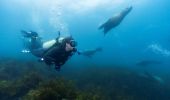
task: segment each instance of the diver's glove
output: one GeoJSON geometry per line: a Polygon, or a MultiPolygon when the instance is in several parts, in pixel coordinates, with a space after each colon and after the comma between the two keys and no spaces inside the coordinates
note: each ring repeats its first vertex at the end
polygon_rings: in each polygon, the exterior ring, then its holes
{"type": "Polygon", "coordinates": [[[72,51],[74,52],[77,52],[77,49],[75,48],[74,47],[72,51]]]}
{"type": "Polygon", "coordinates": [[[61,67],[59,66],[55,66],[55,70],[58,71],[60,71],[61,67]]]}
{"type": "Polygon", "coordinates": [[[73,52],[78,54],[79,55],[83,54],[75,48],[73,48],[73,52]]]}
{"type": "Polygon", "coordinates": [[[81,55],[81,52],[79,51],[76,52],[78,53],[76,54],[81,55]]]}

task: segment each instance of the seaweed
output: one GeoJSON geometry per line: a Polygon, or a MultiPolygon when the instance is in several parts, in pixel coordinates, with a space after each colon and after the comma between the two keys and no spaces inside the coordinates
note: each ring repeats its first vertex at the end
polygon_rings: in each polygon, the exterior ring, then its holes
{"type": "Polygon", "coordinates": [[[42,83],[38,88],[34,90],[30,90],[28,94],[25,97],[24,95],[24,100],[60,100],[65,99],[74,100],[76,97],[77,93],[71,81],[65,82],[64,80],[60,79],[55,79],[57,80],[52,80],[46,83],[42,83]]]}
{"type": "Polygon", "coordinates": [[[0,81],[0,99],[3,100],[14,100],[26,94],[29,90],[34,88],[38,85],[41,80],[42,82],[42,78],[38,76],[38,75],[34,73],[31,73],[27,75],[22,78],[15,80],[12,81],[8,80],[4,80],[0,81]]]}
{"type": "Polygon", "coordinates": [[[39,85],[37,89],[31,90],[28,92],[28,94],[23,97],[23,100],[101,100],[103,99],[100,99],[100,95],[96,94],[97,93],[93,94],[86,92],[80,91],[80,90],[76,88],[73,82],[74,81],[69,80],[65,80],[62,78],[56,78],[58,79],[48,81],[48,82],[43,83],[40,85],[39,85]]]}
{"type": "Polygon", "coordinates": [[[100,65],[90,66],[81,66],[81,68],[74,69],[74,65],[67,65],[75,70],[70,70],[65,68],[63,72],[57,72],[48,68],[48,67],[40,63],[35,62],[31,61],[23,61],[12,59],[1,59],[0,62],[0,100],[58,100],[169,100],[170,96],[170,79],[166,76],[167,83],[163,84],[158,81],[153,80],[153,78],[140,75],[137,71],[132,70],[128,68],[113,65],[109,66],[100,65]]]}

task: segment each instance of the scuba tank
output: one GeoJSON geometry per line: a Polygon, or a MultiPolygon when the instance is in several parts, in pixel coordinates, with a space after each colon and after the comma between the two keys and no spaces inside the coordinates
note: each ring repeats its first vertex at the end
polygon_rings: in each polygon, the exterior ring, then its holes
{"type": "Polygon", "coordinates": [[[42,44],[44,45],[42,46],[44,50],[45,49],[46,50],[53,46],[57,41],[55,39],[48,41],[42,44]]]}
{"type": "Polygon", "coordinates": [[[43,50],[44,48],[46,50],[59,43],[62,43],[64,39],[63,37],[59,37],[61,38],[51,40],[44,43],[43,44],[42,48],[43,46],[43,50]]]}
{"type": "Polygon", "coordinates": [[[60,37],[60,30],[58,33],[58,37],[55,39],[45,42],[44,42],[42,47],[44,50],[48,50],[49,49],[53,46],[57,44],[62,42],[64,38],[60,37]]]}

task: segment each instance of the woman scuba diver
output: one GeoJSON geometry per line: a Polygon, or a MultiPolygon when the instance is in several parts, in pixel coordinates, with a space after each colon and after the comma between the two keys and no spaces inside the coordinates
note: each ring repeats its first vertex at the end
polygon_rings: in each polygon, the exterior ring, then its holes
{"type": "Polygon", "coordinates": [[[46,42],[42,42],[40,36],[39,38],[38,33],[31,31],[29,32],[23,31],[20,32],[23,34],[23,37],[29,39],[29,43],[28,41],[29,46],[27,48],[32,54],[40,59],[40,61],[42,61],[46,63],[47,65],[52,66],[50,65],[55,65],[55,69],[59,71],[61,66],[74,54],[77,52],[76,45],[77,47],[77,43],[71,36],[65,37],[60,37],[60,33],[59,31],[59,36],[55,39],[46,42]]]}

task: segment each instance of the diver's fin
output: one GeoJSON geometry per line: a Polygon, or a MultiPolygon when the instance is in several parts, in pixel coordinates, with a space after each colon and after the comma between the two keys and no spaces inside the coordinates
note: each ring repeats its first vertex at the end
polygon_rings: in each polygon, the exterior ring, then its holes
{"type": "Polygon", "coordinates": [[[30,53],[30,51],[26,49],[24,49],[20,52],[25,53],[30,53]]]}
{"type": "Polygon", "coordinates": [[[26,37],[28,33],[26,31],[22,30],[20,31],[23,36],[26,37]]]}
{"type": "Polygon", "coordinates": [[[29,38],[30,37],[30,33],[26,31],[22,30],[20,32],[22,33],[23,37],[29,38]]]}

